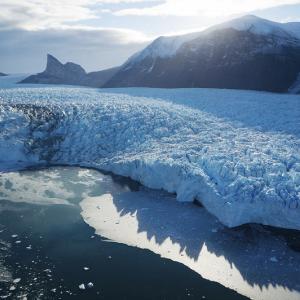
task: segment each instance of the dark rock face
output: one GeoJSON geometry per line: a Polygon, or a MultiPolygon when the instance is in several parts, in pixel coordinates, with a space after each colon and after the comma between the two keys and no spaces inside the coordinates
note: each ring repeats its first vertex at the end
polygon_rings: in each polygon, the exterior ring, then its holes
{"type": "Polygon", "coordinates": [[[296,81],[300,72],[300,41],[295,37],[289,36],[285,39],[272,34],[264,35],[257,34],[250,31],[243,31],[229,28],[209,32],[182,44],[174,56],[164,57],[152,55],[147,55],[135,62],[130,62],[122,68],[106,83],[103,87],[131,87],[129,86],[172,88],[195,87],[258,90],[276,92],[288,92],[290,88],[296,81]]]}
{"type": "Polygon", "coordinates": [[[0,76],[7,76],[7,74],[3,73],[0,72],[0,76]]]}
{"type": "Polygon", "coordinates": [[[114,75],[118,68],[114,68],[102,71],[96,72],[86,73],[84,69],[80,65],[70,62],[63,64],[59,61],[52,55],[48,54],[47,57],[47,63],[46,68],[44,72],[29,76],[19,83],[28,83],[51,84],[62,84],[79,85],[97,87],[101,87],[110,77],[114,75]]]}

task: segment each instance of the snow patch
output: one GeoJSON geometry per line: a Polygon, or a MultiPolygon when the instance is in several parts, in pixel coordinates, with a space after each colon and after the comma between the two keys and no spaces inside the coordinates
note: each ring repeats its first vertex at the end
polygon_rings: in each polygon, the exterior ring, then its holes
{"type": "Polygon", "coordinates": [[[288,38],[292,36],[292,32],[288,32],[288,27],[285,27],[285,23],[280,23],[274,22],[264,19],[258,17],[253,15],[245,15],[247,16],[240,17],[210,28],[206,31],[207,33],[212,31],[221,29],[230,28],[235,29],[239,31],[249,31],[255,34],[264,35],[275,35],[279,37],[288,38]]]}
{"type": "Polygon", "coordinates": [[[148,46],[143,50],[137,53],[130,58],[124,65],[123,70],[129,70],[132,65],[141,61],[146,58],[149,58],[153,59],[158,58],[166,58],[174,56],[182,45],[187,42],[192,40],[198,37],[202,33],[190,33],[185,35],[175,36],[164,36],[160,37],[155,40],[148,46]]]}

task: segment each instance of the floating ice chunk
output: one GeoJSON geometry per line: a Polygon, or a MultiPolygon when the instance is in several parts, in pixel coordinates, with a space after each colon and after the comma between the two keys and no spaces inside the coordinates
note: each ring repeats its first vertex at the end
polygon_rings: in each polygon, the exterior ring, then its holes
{"type": "Polygon", "coordinates": [[[82,268],[86,271],[91,270],[89,269],[91,268],[87,267],[82,268]]]}
{"type": "Polygon", "coordinates": [[[91,282],[90,282],[87,284],[88,288],[93,288],[94,286],[95,285],[91,282]]]}
{"type": "Polygon", "coordinates": [[[45,269],[44,272],[49,273],[53,272],[50,270],[52,269],[45,269]]]}
{"type": "Polygon", "coordinates": [[[17,288],[15,286],[11,286],[9,289],[11,291],[13,291],[17,288]]]}
{"type": "Polygon", "coordinates": [[[22,241],[18,240],[14,242],[17,244],[22,243],[20,242],[22,241]]]}
{"type": "Polygon", "coordinates": [[[13,280],[13,283],[19,283],[21,280],[21,278],[17,278],[13,280]]]}
{"type": "Polygon", "coordinates": [[[16,234],[11,235],[12,238],[15,238],[19,236],[16,234]]]}
{"type": "Polygon", "coordinates": [[[278,262],[278,259],[274,256],[270,258],[270,261],[275,263],[278,262]]]}
{"type": "Polygon", "coordinates": [[[79,289],[84,290],[85,290],[85,284],[83,283],[79,285],[79,289]]]}

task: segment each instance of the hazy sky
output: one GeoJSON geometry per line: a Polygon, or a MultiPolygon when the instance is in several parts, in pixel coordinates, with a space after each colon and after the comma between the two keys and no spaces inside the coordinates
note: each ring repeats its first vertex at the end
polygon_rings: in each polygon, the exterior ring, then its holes
{"type": "Polygon", "coordinates": [[[300,21],[300,0],[47,0],[0,0],[0,72],[15,73],[19,72],[32,73],[43,71],[45,64],[46,54],[51,53],[63,62],[72,61],[80,64],[88,71],[98,70],[121,64],[131,55],[142,48],[157,36],[179,34],[192,31],[199,31],[211,25],[222,22],[231,18],[250,13],[273,20],[282,22],[295,21],[300,21]]]}

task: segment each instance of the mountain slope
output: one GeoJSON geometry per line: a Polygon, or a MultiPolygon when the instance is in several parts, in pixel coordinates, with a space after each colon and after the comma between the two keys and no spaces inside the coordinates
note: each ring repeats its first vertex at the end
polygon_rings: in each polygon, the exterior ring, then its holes
{"type": "Polygon", "coordinates": [[[19,83],[29,83],[52,84],[61,84],[80,85],[96,87],[100,87],[109,79],[114,75],[118,68],[114,68],[97,72],[86,73],[84,69],[80,65],[70,62],[63,64],[52,55],[48,54],[47,57],[47,63],[46,68],[44,72],[29,76],[19,83]]]}
{"type": "Polygon", "coordinates": [[[0,72],[0,76],[7,76],[7,74],[3,73],[0,72]]]}
{"type": "Polygon", "coordinates": [[[277,92],[287,92],[296,80],[300,70],[300,41],[294,31],[297,32],[298,23],[281,24],[258,18],[254,16],[246,16],[210,28],[202,32],[188,35],[173,37],[160,37],[142,51],[129,59],[115,75],[103,87],[121,87],[138,86],[171,88],[180,87],[206,87],[240,89],[263,90],[277,92]]]}
{"type": "Polygon", "coordinates": [[[116,73],[119,69],[119,67],[116,67],[112,68],[100,71],[88,73],[87,75],[86,82],[84,85],[95,87],[101,87],[116,73]]]}

